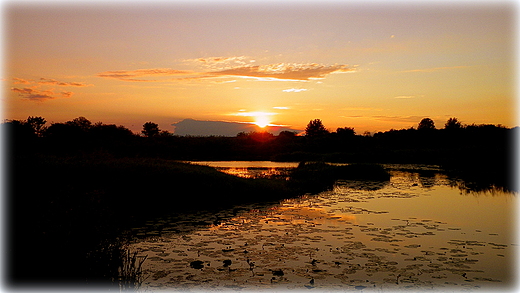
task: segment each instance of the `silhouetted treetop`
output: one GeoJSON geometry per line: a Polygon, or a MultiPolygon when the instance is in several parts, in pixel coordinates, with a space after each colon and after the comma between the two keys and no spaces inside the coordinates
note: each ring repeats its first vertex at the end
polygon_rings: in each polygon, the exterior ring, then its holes
{"type": "Polygon", "coordinates": [[[453,117],[454,118],[449,118],[445,124],[444,129],[449,130],[454,130],[463,128],[461,123],[457,118],[453,117]]]}
{"type": "Polygon", "coordinates": [[[292,138],[296,136],[297,134],[296,132],[290,131],[281,131],[278,136],[280,138],[292,138]]]}
{"type": "Polygon", "coordinates": [[[98,122],[91,127],[90,132],[92,137],[95,138],[105,140],[110,139],[108,140],[121,139],[128,138],[134,136],[133,132],[129,129],[123,126],[117,126],[114,124],[105,124],[98,122]]]}
{"type": "Polygon", "coordinates": [[[76,118],[71,121],[67,121],[66,124],[78,127],[82,130],[88,130],[92,125],[91,121],[90,121],[86,118],[82,116],[81,116],[77,118],[76,118]]]}
{"type": "Polygon", "coordinates": [[[306,127],[305,132],[306,136],[311,137],[318,137],[327,135],[329,132],[325,127],[320,119],[315,119],[310,121],[306,127]]]}
{"type": "Polygon", "coordinates": [[[160,130],[158,124],[151,122],[147,122],[143,124],[143,130],[141,131],[144,136],[149,137],[158,136],[160,132],[160,130]]]}
{"type": "Polygon", "coordinates": [[[337,128],[336,132],[339,136],[344,137],[352,137],[356,135],[354,128],[350,127],[345,127],[343,128],[337,128]]]}
{"type": "Polygon", "coordinates": [[[26,122],[33,130],[35,134],[39,137],[41,137],[46,128],[45,126],[46,122],[47,121],[43,118],[38,116],[38,117],[29,116],[26,122]]]}
{"type": "Polygon", "coordinates": [[[423,118],[419,123],[417,130],[432,130],[436,129],[435,126],[434,122],[432,119],[428,118],[423,118]]]}

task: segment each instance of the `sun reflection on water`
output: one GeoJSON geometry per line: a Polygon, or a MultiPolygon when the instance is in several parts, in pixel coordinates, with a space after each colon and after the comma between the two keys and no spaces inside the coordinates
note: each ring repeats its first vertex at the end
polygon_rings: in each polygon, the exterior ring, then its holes
{"type": "Polygon", "coordinates": [[[511,285],[514,278],[512,260],[516,250],[510,224],[515,198],[508,195],[476,198],[464,196],[447,184],[448,178],[434,173],[424,176],[411,172],[394,172],[390,182],[383,184],[365,181],[339,181],[333,191],[286,200],[274,205],[254,205],[238,206],[230,210],[186,215],[182,221],[160,220],[161,228],[155,223],[135,230],[143,235],[133,246],[141,255],[148,255],[148,260],[144,265],[144,272],[147,277],[143,289],[152,291],[173,289],[210,291],[221,290],[308,290],[370,290],[383,291],[408,290],[421,291],[436,290],[447,291],[504,289],[511,285]],[[152,237],[145,237],[147,233],[154,233],[152,237]]]}

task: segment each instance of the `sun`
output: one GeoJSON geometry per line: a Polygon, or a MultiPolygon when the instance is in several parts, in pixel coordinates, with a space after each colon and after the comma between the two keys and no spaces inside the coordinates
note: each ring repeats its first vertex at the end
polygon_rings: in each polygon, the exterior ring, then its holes
{"type": "Polygon", "coordinates": [[[249,119],[254,120],[246,123],[250,123],[256,125],[260,128],[264,128],[268,126],[273,126],[271,123],[271,118],[273,115],[277,115],[277,113],[270,112],[254,111],[239,110],[239,112],[237,113],[229,114],[232,115],[236,116],[251,117],[249,119]]]}
{"type": "Polygon", "coordinates": [[[269,118],[268,115],[257,115],[256,117],[255,115],[255,120],[254,124],[261,128],[264,128],[270,124],[269,118]]]}

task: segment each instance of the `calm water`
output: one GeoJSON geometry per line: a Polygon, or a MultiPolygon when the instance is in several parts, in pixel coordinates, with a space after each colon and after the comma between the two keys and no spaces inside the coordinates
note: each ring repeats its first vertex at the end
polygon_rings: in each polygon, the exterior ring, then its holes
{"type": "Polygon", "coordinates": [[[198,161],[190,163],[210,166],[229,174],[247,178],[269,177],[286,175],[290,169],[297,167],[299,163],[291,162],[254,161],[198,161]]]}
{"type": "MultiPolygon", "coordinates": [[[[418,171],[400,171],[393,165],[392,179],[386,183],[365,181],[338,181],[334,190],[275,203],[237,206],[233,209],[185,215],[175,215],[150,221],[147,225],[133,229],[137,238],[131,249],[148,258],[142,267],[145,277],[141,291],[270,291],[274,290],[353,291],[494,291],[515,289],[517,240],[515,233],[516,194],[499,192],[477,193],[462,193],[456,188],[450,187],[452,181],[429,166],[411,166],[419,170],[429,169],[428,176],[418,171]]],[[[224,171],[248,177],[247,166],[220,166],[224,171]]],[[[277,166],[252,166],[269,171],[277,166]]],[[[288,168],[296,166],[282,165],[277,168],[288,168]]]]}

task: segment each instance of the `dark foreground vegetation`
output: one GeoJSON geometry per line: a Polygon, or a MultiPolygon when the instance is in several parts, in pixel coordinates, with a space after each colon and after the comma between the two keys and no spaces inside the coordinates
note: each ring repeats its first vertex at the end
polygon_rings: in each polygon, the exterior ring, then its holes
{"type": "Polygon", "coordinates": [[[64,280],[96,284],[106,278],[105,274],[110,273],[100,269],[90,270],[89,263],[97,260],[84,257],[99,245],[101,240],[113,238],[131,225],[167,213],[222,207],[241,202],[280,199],[290,193],[280,180],[250,180],[236,177],[219,172],[212,168],[155,159],[107,159],[100,161],[89,158],[68,157],[70,158],[28,156],[17,160],[13,168],[9,202],[10,220],[9,224],[10,232],[9,252],[11,268],[9,272],[13,280],[21,282],[57,282],[64,280]]]}
{"type": "Polygon", "coordinates": [[[507,190],[514,190],[513,162],[514,136],[517,130],[493,125],[462,125],[455,120],[448,121],[443,129],[436,129],[432,121],[422,121],[417,128],[394,130],[368,135],[356,135],[352,128],[338,128],[336,132],[327,131],[319,120],[310,121],[304,137],[287,131],[275,136],[269,133],[241,133],[234,137],[180,137],[160,130],[156,124],[149,122],[144,125],[142,135],[136,135],[124,127],[99,123],[94,124],[82,117],[63,123],[55,123],[47,127],[42,117],[31,117],[23,121],[10,121],[0,125],[6,135],[9,162],[6,166],[7,182],[7,260],[5,269],[8,285],[113,285],[116,292],[120,285],[131,286],[138,278],[139,261],[125,249],[125,238],[115,238],[132,225],[168,213],[224,208],[237,203],[272,201],[330,188],[336,179],[356,179],[389,180],[389,174],[376,163],[421,163],[442,165],[447,171],[471,184],[484,182],[484,186],[497,186],[507,190]],[[310,161],[319,163],[302,163],[291,175],[289,180],[239,178],[219,172],[212,168],[177,162],[174,160],[255,160],[310,161]],[[322,161],[353,163],[357,164],[338,167],[318,162],[322,161]]]}

